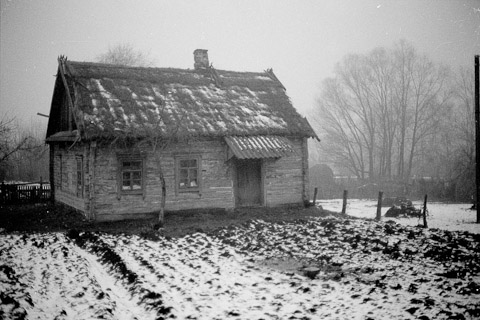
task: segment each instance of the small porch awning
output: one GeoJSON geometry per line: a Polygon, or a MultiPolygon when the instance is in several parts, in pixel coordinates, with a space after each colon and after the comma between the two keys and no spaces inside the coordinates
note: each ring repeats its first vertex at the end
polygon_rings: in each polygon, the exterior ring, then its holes
{"type": "Polygon", "coordinates": [[[61,131],[56,133],[52,135],[46,139],[46,143],[55,142],[72,142],[76,141],[79,137],[78,131],[76,130],[72,130],[74,131],[61,131]]]}
{"type": "Polygon", "coordinates": [[[228,159],[234,156],[239,159],[249,159],[272,158],[279,158],[285,156],[291,155],[296,153],[293,146],[287,137],[269,135],[267,136],[228,136],[224,138],[229,147],[228,154],[228,159]]]}

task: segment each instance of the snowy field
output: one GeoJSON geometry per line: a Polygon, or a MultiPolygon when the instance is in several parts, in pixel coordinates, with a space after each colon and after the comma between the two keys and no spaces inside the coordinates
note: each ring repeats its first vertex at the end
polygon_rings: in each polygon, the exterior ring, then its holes
{"type": "MultiPolygon", "coordinates": [[[[427,203],[428,214],[427,219],[428,227],[454,231],[467,231],[475,233],[480,233],[480,224],[476,224],[476,211],[469,208],[473,205],[468,203],[460,204],[448,204],[435,202],[427,203]]],[[[376,218],[377,201],[368,200],[348,199],[346,213],[351,216],[362,218],[376,218]]],[[[423,218],[385,218],[384,216],[389,207],[382,207],[382,219],[387,220],[392,220],[403,225],[414,226],[419,224],[423,224],[423,218]]],[[[332,200],[323,200],[317,201],[317,204],[322,206],[324,209],[336,212],[341,212],[343,199],[334,199],[332,200]]],[[[417,209],[423,208],[423,201],[414,201],[413,204],[417,209]]]]}
{"type": "Polygon", "coordinates": [[[0,319],[282,319],[480,319],[480,238],[474,234],[413,227],[383,222],[325,217],[284,222],[268,223],[261,220],[251,220],[236,226],[222,228],[208,234],[199,233],[171,239],[160,236],[157,242],[130,235],[116,235],[94,232],[0,233],[0,319]],[[306,266],[319,273],[312,278],[305,276],[306,266]]]}

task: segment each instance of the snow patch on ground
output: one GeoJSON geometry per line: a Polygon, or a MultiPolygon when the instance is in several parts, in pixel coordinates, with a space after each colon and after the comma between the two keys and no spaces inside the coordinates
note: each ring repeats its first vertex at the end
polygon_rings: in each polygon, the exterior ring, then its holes
{"type": "MultiPolygon", "coordinates": [[[[254,220],[216,230],[208,234],[197,233],[176,239],[160,237],[155,241],[132,235],[84,232],[52,233],[0,233],[0,318],[49,319],[164,319],[172,317],[179,319],[438,319],[452,319],[461,315],[466,319],[478,319],[480,315],[480,239],[476,234],[406,226],[400,218],[398,223],[327,217],[276,223],[254,220]],[[307,267],[318,272],[312,279],[304,274],[307,267]]],[[[432,203],[431,223],[441,211],[432,203]]],[[[347,210],[354,212],[353,200],[347,210]]],[[[375,213],[375,208],[367,206],[369,212],[375,213]]]]}
{"type": "MultiPolygon", "coordinates": [[[[476,210],[470,210],[472,204],[467,203],[451,204],[435,202],[427,203],[427,208],[428,212],[427,221],[429,228],[436,228],[444,230],[457,231],[466,231],[476,233],[480,233],[480,224],[476,224],[476,210]]],[[[370,200],[348,199],[346,213],[351,216],[361,218],[369,218],[373,219],[376,217],[377,201],[370,200]]],[[[317,205],[321,205],[323,209],[341,213],[343,201],[342,199],[333,199],[331,200],[321,200],[317,201],[317,205]]],[[[423,224],[423,220],[416,218],[385,218],[384,216],[389,207],[382,207],[382,219],[387,220],[392,220],[403,225],[415,226],[419,224],[423,224]]],[[[423,208],[423,201],[414,201],[413,204],[416,208],[423,208]]]]}

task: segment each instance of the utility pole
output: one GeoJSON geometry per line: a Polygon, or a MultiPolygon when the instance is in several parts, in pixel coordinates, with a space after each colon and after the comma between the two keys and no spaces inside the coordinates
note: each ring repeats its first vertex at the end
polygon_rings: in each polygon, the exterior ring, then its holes
{"type": "Polygon", "coordinates": [[[480,162],[480,94],[479,65],[479,55],[475,55],[475,128],[476,150],[475,154],[476,168],[476,201],[477,223],[480,223],[480,162]]]}

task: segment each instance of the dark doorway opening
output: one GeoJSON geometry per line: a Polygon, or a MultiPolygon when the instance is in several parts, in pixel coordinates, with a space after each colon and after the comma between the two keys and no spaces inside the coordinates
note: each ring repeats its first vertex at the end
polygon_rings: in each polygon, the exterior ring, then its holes
{"type": "Polygon", "coordinates": [[[236,204],[241,207],[262,205],[263,200],[262,191],[263,191],[262,184],[262,161],[257,159],[253,160],[236,160],[236,204]]]}

